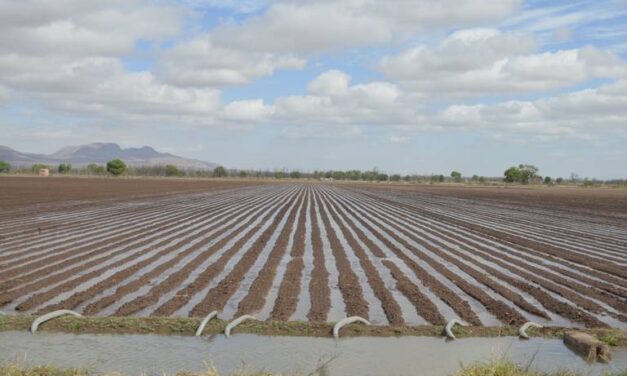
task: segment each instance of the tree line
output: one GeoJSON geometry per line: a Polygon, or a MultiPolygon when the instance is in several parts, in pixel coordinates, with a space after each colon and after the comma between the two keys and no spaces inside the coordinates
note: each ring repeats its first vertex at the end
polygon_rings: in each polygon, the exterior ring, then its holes
{"type": "Polygon", "coordinates": [[[172,165],[140,166],[127,166],[123,160],[113,159],[103,165],[91,164],[78,168],[66,163],[62,163],[56,166],[50,166],[43,164],[33,164],[30,168],[22,167],[14,169],[6,162],[0,160],[0,173],[8,173],[12,171],[19,174],[38,174],[40,170],[46,169],[53,173],[96,176],[133,176],[219,178],[252,178],[275,179],[306,179],[336,181],[398,182],[415,183],[486,183],[537,184],[553,185],[558,184],[580,184],[584,186],[591,186],[605,183],[615,185],[627,185],[624,179],[605,181],[585,178],[581,179],[573,172],[567,180],[561,177],[540,176],[538,167],[528,164],[521,164],[507,168],[503,174],[503,178],[474,175],[465,177],[460,171],[454,170],[446,176],[442,174],[423,175],[413,174],[387,174],[376,169],[366,170],[316,170],[312,172],[303,172],[296,170],[256,170],[228,169],[222,166],[218,166],[213,169],[185,169],[172,165]]]}

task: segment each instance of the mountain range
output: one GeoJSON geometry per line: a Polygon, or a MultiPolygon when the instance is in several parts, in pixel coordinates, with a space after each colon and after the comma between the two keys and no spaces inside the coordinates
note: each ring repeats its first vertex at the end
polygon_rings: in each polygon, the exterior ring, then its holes
{"type": "Polygon", "coordinates": [[[114,143],[93,143],[84,145],[64,147],[51,154],[41,154],[20,152],[5,146],[0,145],[0,159],[9,163],[14,166],[29,166],[36,163],[40,163],[53,166],[62,163],[69,163],[76,167],[81,167],[92,163],[99,164],[104,164],[109,160],[118,158],[123,160],[128,165],[133,167],[163,165],[171,164],[184,169],[212,169],[216,167],[215,163],[181,157],[168,153],[162,153],[149,146],[144,146],[140,148],[122,148],[114,143]]]}

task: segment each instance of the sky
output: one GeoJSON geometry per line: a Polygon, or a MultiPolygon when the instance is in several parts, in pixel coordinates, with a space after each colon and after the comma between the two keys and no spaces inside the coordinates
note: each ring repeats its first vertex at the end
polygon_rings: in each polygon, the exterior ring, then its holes
{"type": "Polygon", "coordinates": [[[157,150],[219,163],[231,168],[288,169],[371,169],[404,174],[447,174],[456,169],[466,175],[500,176],[507,167],[522,163],[538,165],[541,174],[556,177],[627,178],[627,0],[568,1],[506,0],[121,0],[0,0],[0,144],[25,152],[50,153],[64,146],[98,142],[115,142],[124,147],[154,146],[157,150]]]}

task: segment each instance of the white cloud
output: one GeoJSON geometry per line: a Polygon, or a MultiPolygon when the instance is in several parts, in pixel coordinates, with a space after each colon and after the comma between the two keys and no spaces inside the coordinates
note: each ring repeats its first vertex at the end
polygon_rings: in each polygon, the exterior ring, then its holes
{"type": "Polygon", "coordinates": [[[393,143],[400,144],[405,144],[409,142],[411,138],[409,136],[401,135],[393,135],[389,137],[389,141],[393,143]]]}
{"type": "Polygon", "coordinates": [[[348,87],[351,77],[345,73],[338,70],[330,70],[323,73],[310,82],[308,86],[308,91],[314,95],[327,96],[338,96],[345,95],[348,91],[348,87]]]}
{"type": "MultiPolygon", "coordinates": [[[[415,132],[450,127],[531,134],[546,137],[581,137],[609,130],[624,134],[627,67],[620,56],[592,47],[540,52],[538,40],[530,34],[502,31],[486,27],[463,29],[467,26],[490,24],[518,9],[518,0],[491,1],[487,0],[414,0],[269,1],[189,0],[184,4],[194,8],[223,7],[242,12],[262,12],[237,22],[232,20],[206,32],[185,23],[190,11],[169,1],[115,0],[106,2],[26,0],[0,3],[0,105],[18,97],[36,103],[52,113],[76,115],[111,123],[223,126],[266,124],[287,126],[286,136],[322,137],[329,128],[336,134],[359,137],[363,126],[381,126],[390,128],[389,143],[407,143],[415,132]],[[349,72],[331,68],[309,82],[303,95],[283,95],[272,101],[256,99],[221,102],[221,90],[231,85],[245,85],[284,69],[306,69],[308,60],[318,60],[323,66],[344,58],[343,52],[360,54],[365,47],[397,47],[414,40],[432,40],[432,44],[423,44],[380,59],[379,67],[386,79],[353,83],[349,72]],[[477,104],[482,96],[540,94],[577,85],[594,78],[624,80],[598,88],[532,101],[511,101],[495,104],[477,104]],[[133,72],[125,59],[144,56],[152,67],[133,72]],[[147,53],[136,46],[144,43],[152,46],[147,53]],[[432,39],[451,30],[457,30],[444,38],[432,39]],[[446,105],[444,112],[432,113],[446,105]]],[[[378,48],[363,53],[378,55],[378,48]]],[[[61,134],[57,130],[39,135],[61,134]]]]}
{"type": "Polygon", "coordinates": [[[534,101],[511,101],[494,105],[456,105],[450,106],[432,119],[433,122],[444,126],[468,129],[488,129],[497,133],[517,133],[535,136],[591,138],[612,134],[627,138],[627,81],[622,80],[593,89],[588,89],[534,101]]]}
{"type": "Polygon", "coordinates": [[[291,125],[297,127],[309,125],[326,125],[330,127],[334,125],[352,126],[371,125],[393,126],[397,124],[414,124],[417,118],[416,110],[402,101],[402,94],[395,85],[385,82],[373,82],[365,84],[350,85],[351,77],[343,71],[331,70],[321,74],[309,83],[308,88],[310,94],[301,96],[287,96],[276,99],[274,106],[275,111],[272,120],[277,123],[291,125]]]}
{"type": "Polygon", "coordinates": [[[161,40],[175,36],[180,32],[183,13],[179,7],[153,5],[146,1],[134,0],[115,0],[104,2],[94,2],[78,0],[45,1],[41,0],[24,0],[0,2],[0,52],[46,57],[51,54],[58,56],[62,55],[81,56],[97,55],[104,56],[117,56],[132,53],[135,43],[138,39],[151,40],[161,40]]]}
{"type": "Polygon", "coordinates": [[[243,100],[241,101],[234,101],[227,104],[222,110],[222,118],[230,120],[253,122],[260,122],[265,120],[274,113],[274,106],[265,106],[262,100],[243,100]]]}
{"type": "Polygon", "coordinates": [[[519,0],[503,0],[498,2],[482,0],[469,0],[462,2],[454,0],[392,0],[384,2],[373,0],[353,0],[299,1],[278,1],[270,6],[264,14],[249,19],[239,25],[230,25],[222,27],[215,31],[215,37],[218,42],[244,49],[254,49],[263,51],[286,52],[308,54],[343,48],[352,48],[389,43],[396,37],[408,37],[421,30],[430,29],[445,29],[462,26],[479,25],[498,20],[516,10],[519,5],[519,0]]]}
{"type": "Polygon", "coordinates": [[[212,41],[210,35],[202,35],[191,40],[180,44],[165,52],[160,58],[157,70],[158,75],[164,80],[177,86],[190,87],[217,87],[229,85],[240,85],[249,83],[253,79],[273,74],[276,69],[301,69],[305,64],[305,60],[290,54],[278,55],[272,53],[254,52],[215,45],[212,41]]]}
{"type": "Polygon", "coordinates": [[[239,13],[250,13],[258,11],[268,5],[271,0],[164,0],[176,4],[184,4],[194,9],[203,10],[207,8],[220,8],[231,9],[239,13]]]}
{"type": "Polygon", "coordinates": [[[381,61],[380,68],[387,77],[409,91],[424,93],[444,93],[448,95],[461,96],[527,92],[543,92],[575,85],[590,78],[601,77],[619,78],[624,76],[627,65],[616,56],[592,47],[551,52],[535,53],[536,43],[530,35],[515,33],[505,33],[492,29],[473,29],[459,31],[454,33],[435,46],[420,46],[403,51],[397,55],[384,57],[381,61]]]}

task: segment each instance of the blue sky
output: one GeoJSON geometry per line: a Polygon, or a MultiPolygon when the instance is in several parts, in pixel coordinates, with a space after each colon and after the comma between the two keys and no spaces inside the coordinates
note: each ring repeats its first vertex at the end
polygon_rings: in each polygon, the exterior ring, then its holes
{"type": "Polygon", "coordinates": [[[432,174],[459,170],[466,174],[498,176],[510,165],[529,162],[540,167],[541,174],[568,177],[573,171],[583,177],[626,178],[627,170],[627,0],[590,1],[444,0],[231,1],[227,0],[114,0],[106,2],[70,0],[54,1],[0,1],[0,144],[28,152],[52,152],[63,146],[97,142],[116,142],[124,146],[150,145],[160,150],[240,168],[294,169],[377,168],[387,172],[432,174]]]}

